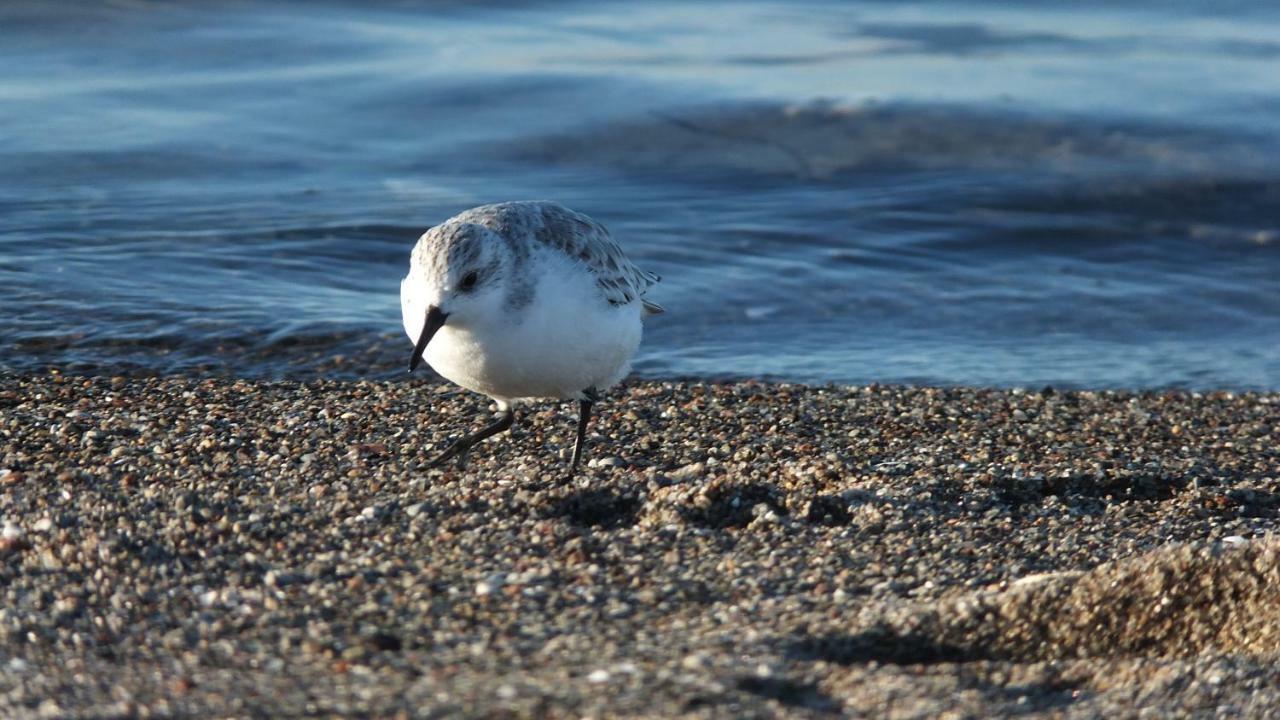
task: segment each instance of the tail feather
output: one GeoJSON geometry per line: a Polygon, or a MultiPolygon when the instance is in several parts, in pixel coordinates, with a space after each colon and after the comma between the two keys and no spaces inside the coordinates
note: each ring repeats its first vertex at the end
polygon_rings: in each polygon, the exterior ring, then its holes
{"type": "Polygon", "coordinates": [[[665,309],[661,306],[653,302],[646,299],[642,299],[643,309],[647,315],[654,315],[664,313],[665,309]]]}

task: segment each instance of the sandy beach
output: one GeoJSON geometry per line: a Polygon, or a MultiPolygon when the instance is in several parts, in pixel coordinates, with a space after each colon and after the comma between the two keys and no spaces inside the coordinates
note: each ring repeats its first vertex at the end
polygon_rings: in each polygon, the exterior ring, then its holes
{"type": "Polygon", "coordinates": [[[425,461],[452,437],[488,419],[486,400],[429,382],[260,382],[208,379],[130,379],[8,374],[0,378],[0,711],[4,717],[180,717],[338,715],[393,717],[692,717],[1276,716],[1280,692],[1280,394],[1084,392],[639,382],[614,390],[598,407],[587,468],[566,480],[575,411],[568,402],[526,408],[513,435],[476,448],[466,469],[428,469],[425,461]]]}

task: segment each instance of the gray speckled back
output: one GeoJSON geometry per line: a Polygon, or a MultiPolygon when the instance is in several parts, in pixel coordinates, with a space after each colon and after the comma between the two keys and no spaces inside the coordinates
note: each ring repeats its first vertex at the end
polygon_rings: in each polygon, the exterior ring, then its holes
{"type": "MultiPolygon", "coordinates": [[[[660,279],[657,275],[640,269],[629,260],[604,227],[587,216],[553,202],[541,201],[522,201],[481,206],[459,214],[431,232],[455,225],[464,227],[479,225],[492,231],[508,243],[518,266],[526,258],[535,243],[556,250],[586,266],[593,274],[606,300],[614,305],[624,305],[644,296],[647,289],[660,279]]],[[[645,303],[651,312],[661,311],[655,304],[645,303]]]]}

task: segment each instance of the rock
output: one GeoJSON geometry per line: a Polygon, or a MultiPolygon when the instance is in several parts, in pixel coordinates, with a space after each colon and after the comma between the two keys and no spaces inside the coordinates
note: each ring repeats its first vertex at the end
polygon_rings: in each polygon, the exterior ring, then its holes
{"type": "Polygon", "coordinates": [[[494,573],[475,585],[475,594],[479,596],[487,596],[493,594],[503,587],[505,583],[506,577],[504,573],[494,573]]]}

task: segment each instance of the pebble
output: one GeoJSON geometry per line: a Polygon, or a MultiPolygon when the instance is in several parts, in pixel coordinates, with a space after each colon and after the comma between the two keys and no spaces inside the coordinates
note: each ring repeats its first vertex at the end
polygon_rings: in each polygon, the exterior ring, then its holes
{"type": "Polygon", "coordinates": [[[475,594],[479,596],[487,596],[492,594],[502,588],[506,581],[506,576],[501,573],[494,573],[485,579],[477,583],[475,587],[475,594]]]}

